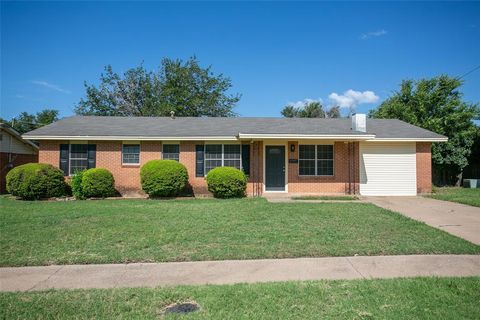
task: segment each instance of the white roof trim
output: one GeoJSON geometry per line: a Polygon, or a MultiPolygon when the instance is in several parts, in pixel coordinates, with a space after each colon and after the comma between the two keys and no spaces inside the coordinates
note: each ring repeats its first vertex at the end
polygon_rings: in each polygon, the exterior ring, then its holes
{"type": "Polygon", "coordinates": [[[444,142],[448,141],[448,137],[444,137],[440,138],[377,138],[369,140],[366,141],[368,142],[444,142]]]}
{"type": "Polygon", "coordinates": [[[318,139],[341,140],[366,140],[375,138],[375,135],[366,135],[368,134],[360,135],[342,135],[320,134],[247,134],[239,133],[239,138],[242,139],[290,139],[294,140],[303,139],[318,139]]]}
{"type": "MultiPolygon", "coordinates": [[[[289,139],[296,140],[311,140],[316,139],[339,140],[358,140],[370,142],[447,142],[449,138],[375,138],[375,135],[371,134],[359,135],[339,135],[317,134],[245,134],[239,133],[238,137],[232,136],[201,136],[169,137],[135,136],[51,136],[41,135],[37,136],[33,135],[23,135],[21,138],[35,140],[71,140],[78,141],[80,140],[99,141],[154,141],[237,141],[240,139],[281,139],[285,140],[289,139]]],[[[27,140],[24,141],[36,147],[37,146],[27,140]]]]}
{"type": "Polygon", "coordinates": [[[24,135],[23,138],[35,140],[87,140],[92,141],[96,140],[115,141],[119,140],[124,141],[140,141],[138,140],[147,141],[180,141],[178,140],[187,141],[196,141],[213,140],[236,141],[239,139],[234,136],[210,136],[176,137],[165,137],[157,136],[159,137],[147,136],[50,136],[42,135],[38,136],[32,135],[24,135]]]}

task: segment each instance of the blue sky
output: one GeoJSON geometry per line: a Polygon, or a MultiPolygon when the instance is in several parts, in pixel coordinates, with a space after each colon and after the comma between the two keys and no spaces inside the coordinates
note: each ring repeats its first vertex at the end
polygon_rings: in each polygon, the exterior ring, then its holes
{"type": "MultiPolygon", "coordinates": [[[[321,99],[326,107],[334,102],[355,107],[359,113],[376,106],[398,88],[402,79],[428,77],[444,73],[454,76],[464,74],[480,64],[480,3],[419,3],[415,2],[389,3],[318,3],[260,2],[225,3],[89,2],[1,2],[1,117],[10,118],[22,111],[33,113],[45,108],[59,109],[62,116],[72,115],[74,106],[84,94],[84,81],[96,84],[105,65],[111,64],[116,71],[122,72],[143,62],[148,69],[157,68],[162,57],[185,59],[195,54],[203,65],[212,65],[214,71],[230,77],[233,83],[232,93],[242,93],[242,98],[235,110],[242,116],[277,116],[284,105],[308,99],[321,99]]],[[[480,69],[465,77],[465,99],[472,102],[480,102],[480,69]]]]}

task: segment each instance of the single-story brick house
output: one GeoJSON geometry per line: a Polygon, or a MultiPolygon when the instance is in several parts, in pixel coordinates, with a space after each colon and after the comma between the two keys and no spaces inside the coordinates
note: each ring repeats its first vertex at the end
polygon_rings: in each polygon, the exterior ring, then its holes
{"type": "Polygon", "coordinates": [[[113,173],[117,189],[123,194],[141,193],[139,170],[142,165],[151,159],[174,159],[184,164],[188,170],[190,183],[195,194],[208,194],[205,176],[211,169],[220,166],[231,166],[244,170],[249,179],[247,191],[249,195],[260,195],[266,193],[303,193],[381,195],[412,195],[431,192],[431,143],[446,141],[446,137],[398,120],[378,119],[366,119],[365,114],[356,114],[350,119],[282,118],[146,117],[121,117],[75,116],[67,118],[25,134],[25,138],[39,141],[39,162],[52,164],[63,170],[67,177],[79,169],[98,167],[106,168],[113,173]]]}
{"type": "Polygon", "coordinates": [[[20,165],[33,162],[38,162],[38,147],[30,141],[23,139],[19,133],[9,126],[3,123],[0,123],[0,193],[6,193],[6,174],[13,168],[20,165]]]}

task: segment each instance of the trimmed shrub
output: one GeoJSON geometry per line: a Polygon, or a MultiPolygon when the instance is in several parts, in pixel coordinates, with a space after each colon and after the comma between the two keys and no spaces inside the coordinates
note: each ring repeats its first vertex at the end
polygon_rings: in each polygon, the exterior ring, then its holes
{"type": "Polygon", "coordinates": [[[33,200],[54,197],[59,197],[65,195],[66,189],[63,172],[59,169],[49,164],[35,163],[30,163],[13,168],[6,176],[7,191],[13,195],[21,198],[25,200],[33,200]]]}
{"type": "Polygon", "coordinates": [[[72,191],[73,196],[78,200],[82,200],[86,198],[83,192],[82,185],[83,174],[86,170],[79,170],[81,171],[76,171],[72,177],[71,178],[70,183],[72,191]]]}
{"type": "Polygon", "coordinates": [[[186,167],[182,164],[174,160],[151,160],[142,166],[140,171],[142,188],[150,197],[168,197],[175,196],[184,190],[188,182],[188,173],[186,167]]]}
{"type": "Polygon", "coordinates": [[[244,173],[236,168],[230,167],[217,167],[208,172],[206,179],[208,186],[208,190],[213,193],[214,197],[221,198],[229,198],[244,197],[245,195],[247,184],[247,179],[244,173]]]}
{"type": "Polygon", "coordinates": [[[116,192],[114,186],[114,179],[112,173],[106,169],[100,168],[91,168],[81,173],[81,192],[83,197],[88,198],[95,197],[100,198],[104,198],[114,196],[116,192]]]}

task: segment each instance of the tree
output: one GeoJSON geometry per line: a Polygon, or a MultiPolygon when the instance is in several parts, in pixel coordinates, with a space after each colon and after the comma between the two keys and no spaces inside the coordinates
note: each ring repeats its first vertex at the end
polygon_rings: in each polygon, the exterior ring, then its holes
{"type": "Polygon", "coordinates": [[[448,137],[449,141],[445,143],[433,143],[432,148],[432,157],[434,166],[440,170],[442,183],[447,183],[449,173],[454,172],[456,186],[461,183],[463,169],[468,165],[468,160],[474,140],[475,128],[474,119],[478,119],[479,111],[478,105],[464,102],[460,88],[463,83],[461,80],[443,75],[431,79],[411,80],[403,80],[399,90],[381,104],[377,109],[371,110],[369,116],[375,118],[396,118],[417,126],[430,130],[448,137]]]}
{"type": "Polygon", "coordinates": [[[297,117],[302,118],[336,118],[340,117],[340,112],[339,107],[332,107],[329,111],[325,112],[321,103],[317,101],[311,101],[306,103],[304,107],[294,107],[293,105],[289,105],[285,106],[281,113],[284,117],[291,118],[297,117]]]}
{"type": "Polygon", "coordinates": [[[335,107],[331,107],[326,113],[326,117],[329,118],[341,118],[340,107],[338,106],[333,106],[335,107]]]}
{"type": "Polygon", "coordinates": [[[122,76],[114,72],[111,66],[105,66],[105,73],[101,74],[99,87],[85,83],[86,97],[81,99],[75,109],[76,114],[87,115],[126,116],[169,116],[172,110],[178,116],[189,116],[198,117],[202,116],[223,117],[235,116],[233,109],[235,105],[240,99],[240,94],[231,95],[226,92],[232,87],[231,80],[221,74],[215,76],[210,67],[202,68],[196,58],[192,57],[185,62],[181,60],[163,59],[158,72],[148,71],[142,65],[128,70],[122,76]]]}
{"type": "Polygon", "coordinates": [[[30,114],[26,112],[22,112],[11,120],[9,121],[2,119],[0,121],[7,124],[21,134],[22,134],[51,123],[57,121],[59,112],[58,110],[50,109],[45,109],[35,114],[30,114]]]}

